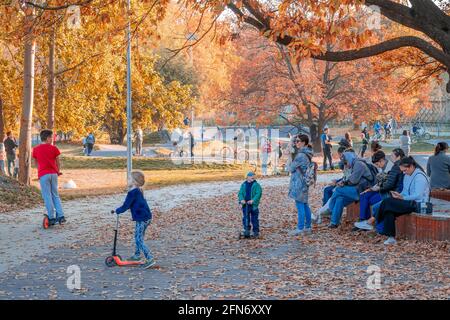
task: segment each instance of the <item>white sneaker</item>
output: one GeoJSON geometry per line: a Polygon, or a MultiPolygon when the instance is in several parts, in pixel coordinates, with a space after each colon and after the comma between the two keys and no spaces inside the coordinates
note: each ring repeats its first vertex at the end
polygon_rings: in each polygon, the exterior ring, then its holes
{"type": "Polygon", "coordinates": [[[312,229],[310,228],[305,228],[303,233],[307,234],[311,234],[312,233],[312,229]]]}
{"type": "Polygon", "coordinates": [[[390,237],[383,243],[386,245],[393,245],[397,243],[397,240],[396,242],[395,237],[390,237]]]}
{"type": "Polygon", "coordinates": [[[289,234],[293,236],[297,236],[303,234],[304,232],[304,230],[296,229],[292,231],[289,233],[289,234]]]}
{"type": "Polygon", "coordinates": [[[320,215],[319,216],[326,213],[330,210],[327,204],[325,205],[318,210],[318,214],[316,215],[320,215]]]}
{"type": "Polygon", "coordinates": [[[355,227],[356,227],[360,229],[371,231],[373,230],[373,226],[367,223],[367,220],[363,220],[365,221],[356,222],[354,223],[355,227]]]}

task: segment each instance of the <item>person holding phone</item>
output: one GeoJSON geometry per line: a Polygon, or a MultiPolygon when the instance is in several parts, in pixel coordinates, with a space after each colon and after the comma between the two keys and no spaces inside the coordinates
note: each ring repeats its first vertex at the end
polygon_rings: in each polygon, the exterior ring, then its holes
{"type": "Polygon", "coordinates": [[[383,234],[389,238],[383,244],[390,245],[396,243],[395,236],[396,232],[395,227],[395,220],[397,217],[417,211],[417,207],[418,203],[429,201],[430,187],[429,179],[421,166],[415,161],[413,157],[409,156],[402,159],[399,164],[400,169],[404,175],[403,180],[403,188],[402,192],[394,191],[390,191],[390,197],[382,201],[380,205],[378,214],[376,218],[377,223],[384,221],[383,234]]]}

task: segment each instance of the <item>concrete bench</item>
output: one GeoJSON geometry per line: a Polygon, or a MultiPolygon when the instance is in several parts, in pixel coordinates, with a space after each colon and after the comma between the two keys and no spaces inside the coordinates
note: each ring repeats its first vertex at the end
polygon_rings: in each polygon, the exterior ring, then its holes
{"type": "MultiPolygon", "coordinates": [[[[433,206],[433,215],[425,215],[416,213],[412,213],[408,215],[404,215],[396,219],[396,232],[398,237],[413,240],[429,240],[450,241],[450,202],[445,200],[437,199],[431,199],[433,206]]],[[[355,202],[346,207],[345,221],[352,222],[358,221],[359,217],[359,202],[355,202]]]]}

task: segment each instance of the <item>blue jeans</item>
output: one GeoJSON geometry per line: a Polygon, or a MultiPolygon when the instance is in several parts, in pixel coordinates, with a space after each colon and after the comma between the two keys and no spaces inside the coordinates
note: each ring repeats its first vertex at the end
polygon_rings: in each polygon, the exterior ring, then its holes
{"type": "Polygon", "coordinates": [[[324,206],[328,201],[331,197],[332,197],[335,186],[328,186],[324,188],[323,193],[322,205],[324,206]]]}
{"type": "Polygon", "coordinates": [[[4,160],[0,160],[0,173],[4,175],[6,175],[5,166],[5,162],[4,160]]]}
{"type": "Polygon", "coordinates": [[[253,207],[251,206],[245,205],[242,207],[243,215],[242,222],[244,231],[249,232],[250,232],[251,228],[252,226],[253,228],[253,233],[255,234],[259,234],[260,229],[259,228],[259,209],[253,209],[253,207]],[[248,215],[246,215],[247,206],[248,206],[248,215]]]}
{"type": "Polygon", "coordinates": [[[61,202],[58,191],[58,174],[47,174],[39,178],[41,188],[41,192],[47,212],[49,219],[53,219],[56,210],[56,219],[63,217],[64,215],[62,208],[61,202]]]}
{"type": "Polygon", "coordinates": [[[151,219],[150,219],[146,221],[136,221],[135,232],[135,256],[140,256],[141,252],[142,251],[146,259],[149,260],[153,259],[153,257],[149,249],[145,244],[144,241],[145,233],[147,228],[150,224],[151,223],[151,219]]]}
{"type": "Polygon", "coordinates": [[[370,207],[376,203],[381,201],[382,200],[381,196],[378,192],[370,191],[360,195],[359,205],[360,207],[360,220],[366,220],[370,218],[371,214],[370,207]]]}
{"type": "Polygon", "coordinates": [[[298,222],[297,229],[302,231],[305,227],[309,229],[311,228],[311,212],[308,203],[298,202],[300,201],[295,201],[298,213],[298,222]]]}
{"type": "Polygon", "coordinates": [[[330,210],[332,211],[331,218],[331,224],[335,225],[339,225],[341,220],[342,213],[344,208],[354,202],[359,200],[359,192],[355,186],[344,186],[342,187],[338,187],[336,188],[330,201],[330,210]]]}

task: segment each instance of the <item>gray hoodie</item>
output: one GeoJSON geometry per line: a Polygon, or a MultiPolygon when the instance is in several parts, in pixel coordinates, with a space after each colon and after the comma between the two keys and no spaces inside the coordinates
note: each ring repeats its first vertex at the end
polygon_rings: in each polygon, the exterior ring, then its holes
{"type": "Polygon", "coordinates": [[[351,170],[350,174],[345,181],[345,185],[356,186],[359,192],[361,192],[372,186],[376,181],[372,181],[373,177],[368,166],[363,159],[358,159],[355,153],[351,152],[344,152],[344,158],[349,165],[350,163],[351,170]]]}

